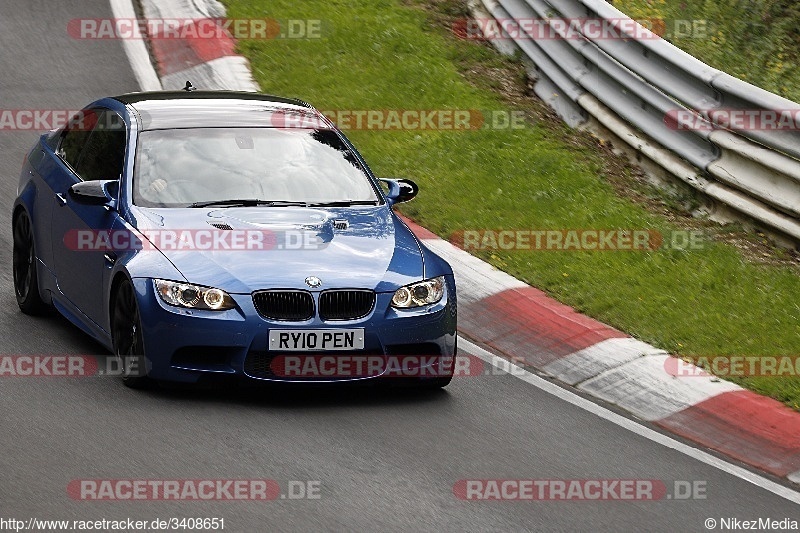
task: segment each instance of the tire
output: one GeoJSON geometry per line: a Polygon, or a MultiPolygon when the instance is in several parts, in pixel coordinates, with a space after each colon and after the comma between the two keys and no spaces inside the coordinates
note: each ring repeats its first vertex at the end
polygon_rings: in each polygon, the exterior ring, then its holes
{"type": "Polygon", "coordinates": [[[123,373],[122,382],[130,388],[139,389],[152,388],[156,383],[147,375],[140,315],[133,284],[126,278],[118,287],[113,299],[111,324],[114,353],[120,360],[123,373]]]}
{"type": "Polygon", "coordinates": [[[41,315],[46,313],[49,309],[48,305],[42,300],[39,291],[39,284],[36,264],[37,264],[31,219],[27,213],[23,211],[15,218],[13,228],[13,282],[18,305],[22,312],[29,315],[41,315]]]}

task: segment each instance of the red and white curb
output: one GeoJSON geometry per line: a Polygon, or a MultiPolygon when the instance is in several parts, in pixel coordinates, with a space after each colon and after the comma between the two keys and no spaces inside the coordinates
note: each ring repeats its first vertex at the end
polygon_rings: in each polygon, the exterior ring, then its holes
{"type": "Polygon", "coordinates": [[[667,371],[669,354],[602,323],[581,314],[433,234],[410,220],[404,220],[426,246],[449,261],[454,270],[459,291],[459,330],[464,336],[487,346],[511,359],[525,364],[607,402],[617,405],[639,418],[767,472],[800,483],[800,415],[777,401],[743,389],[735,384],[709,377],[675,376],[667,371]]]}
{"type": "MultiPolygon", "coordinates": [[[[221,37],[211,39],[204,37],[173,38],[165,39],[158,35],[152,36],[149,40],[150,48],[158,70],[161,84],[164,89],[182,89],[188,79],[199,89],[229,90],[258,92],[260,88],[253,78],[247,59],[235,53],[235,40],[226,32],[221,37]]],[[[212,18],[221,19],[225,16],[225,7],[216,0],[141,0],[144,18],[149,19],[185,20],[188,25],[193,21],[212,18]]],[[[191,35],[191,31],[184,34],[191,35]]]]}
{"type": "MultiPolygon", "coordinates": [[[[425,245],[449,261],[454,270],[459,291],[459,331],[466,337],[491,348],[513,361],[519,361],[595,397],[616,405],[636,416],[683,437],[775,475],[800,484],[800,414],[774,400],[743,389],[732,383],[706,377],[674,376],[667,372],[665,363],[671,356],[665,352],[580,313],[464,251],[409,220],[403,219],[425,245]]],[[[259,90],[245,58],[234,54],[235,42],[230,36],[216,40],[154,40],[150,43],[160,70],[160,85],[168,89],[181,89],[188,80],[201,89],[259,90]]],[[[224,7],[215,0],[141,0],[145,17],[194,19],[225,16],[224,7]]],[[[128,54],[143,88],[152,91],[154,84],[142,62],[141,49],[127,48],[128,54]]],[[[127,0],[111,0],[118,18],[131,17],[132,8],[127,0]]]]}

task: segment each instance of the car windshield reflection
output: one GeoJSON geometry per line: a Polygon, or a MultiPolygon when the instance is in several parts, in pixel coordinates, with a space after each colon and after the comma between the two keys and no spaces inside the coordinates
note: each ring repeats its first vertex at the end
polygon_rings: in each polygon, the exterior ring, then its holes
{"type": "Polygon", "coordinates": [[[380,202],[378,194],[355,154],[333,130],[318,130],[263,128],[192,128],[144,131],[139,137],[133,188],[135,204],[144,207],[201,207],[217,205],[240,206],[262,205],[269,206],[329,206],[374,205],[380,202]]]}

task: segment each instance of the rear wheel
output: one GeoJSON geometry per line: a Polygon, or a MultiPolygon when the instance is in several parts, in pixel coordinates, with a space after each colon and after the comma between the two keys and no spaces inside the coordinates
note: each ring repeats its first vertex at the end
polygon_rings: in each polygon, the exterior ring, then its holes
{"type": "Polygon", "coordinates": [[[36,260],[32,224],[29,216],[25,211],[15,218],[13,229],[13,277],[16,299],[21,310],[25,313],[31,315],[43,314],[48,308],[39,293],[39,287],[36,264],[36,260]]]}
{"type": "Polygon", "coordinates": [[[146,364],[140,314],[132,283],[126,279],[118,287],[114,298],[112,320],[112,335],[115,355],[120,359],[123,373],[123,383],[127,386],[133,388],[148,388],[154,385],[153,380],[147,376],[146,364]]]}

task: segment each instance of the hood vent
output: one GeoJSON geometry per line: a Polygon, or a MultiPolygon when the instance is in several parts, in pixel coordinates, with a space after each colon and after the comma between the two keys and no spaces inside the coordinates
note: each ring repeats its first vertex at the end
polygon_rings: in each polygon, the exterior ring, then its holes
{"type": "Polygon", "coordinates": [[[337,219],[333,221],[333,225],[335,230],[347,230],[349,226],[349,222],[345,219],[337,219]]]}
{"type": "Polygon", "coordinates": [[[230,225],[223,223],[213,223],[209,222],[210,225],[215,228],[220,230],[229,231],[233,230],[233,229],[230,225]]]}

